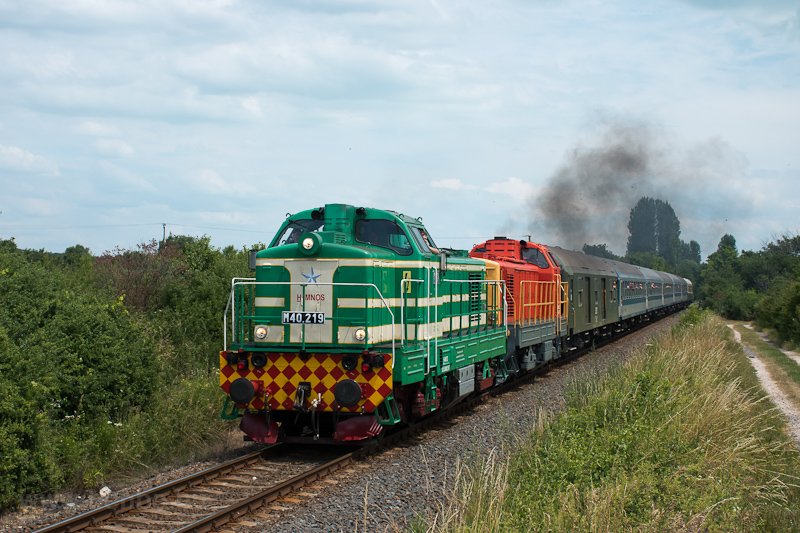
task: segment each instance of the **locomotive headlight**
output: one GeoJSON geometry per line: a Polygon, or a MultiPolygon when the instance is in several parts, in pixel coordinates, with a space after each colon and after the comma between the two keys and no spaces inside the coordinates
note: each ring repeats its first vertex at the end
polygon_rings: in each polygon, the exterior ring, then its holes
{"type": "Polygon", "coordinates": [[[312,249],[314,245],[314,241],[311,237],[307,237],[302,241],[302,245],[304,249],[308,250],[312,249]]]}
{"type": "Polygon", "coordinates": [[[365,340],[366,336],[366,330],[363,328],[359,328],[354,332],[354,336],[357,341],[361,342],[365,340]]]}
{"type": "Polygon", "coordinates": [[[268,332],[268,327],[263,325],[259,325],[255,327],[254,331],[254,335],[257,340],[262,340],[266,339],[268,332]]]}

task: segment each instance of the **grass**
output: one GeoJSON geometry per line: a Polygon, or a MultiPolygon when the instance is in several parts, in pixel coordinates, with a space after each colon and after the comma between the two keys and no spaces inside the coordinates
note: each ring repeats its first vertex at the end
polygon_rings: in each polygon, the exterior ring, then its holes
{"type": "Polygon", "coordinates": [[[510,454],[493,453],[478,465],[459,471],[454,493],[422,530],[434,531],[592,531],[627,530],[800,531],[800,455],[782,431],[782,419],[764,395],[743,352],[720,321],[692,310],[670,336],[661,339],[600,381],[586,381],[573,386],[565,412],[551,419],[542,418],[521,446],[510,454]]]}

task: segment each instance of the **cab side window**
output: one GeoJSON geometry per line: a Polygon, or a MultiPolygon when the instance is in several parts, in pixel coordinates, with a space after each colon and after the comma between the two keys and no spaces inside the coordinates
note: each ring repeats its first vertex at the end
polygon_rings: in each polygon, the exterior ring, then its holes
{"type": "Polygon", "coordinates": [[[433,253],[430,246],[437,247],[428,234],[427,236],[427,231],[423,236],[424,229],[414,226],[408,226],[416,243],[421,252],[425,254],[433,253]]]}
{"type": "Polygon", "coordinates": [[[394,221],[381,219],[370,219],[357,221],[355,229],[355,235],[356,241],[367,244],[389,249],[400,255],[410,255],[413,251],[408,237],[405,233],[394,221]]]}

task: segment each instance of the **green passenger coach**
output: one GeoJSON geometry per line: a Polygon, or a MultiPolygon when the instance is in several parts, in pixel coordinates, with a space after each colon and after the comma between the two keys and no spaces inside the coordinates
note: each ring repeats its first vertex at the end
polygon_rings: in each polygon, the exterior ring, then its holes
{"type": "Polygon", "coordinates": [[[252,440],[268,443],[309,439],[356,442],[380,435],[386,427],[414,420],[505,378],[506,335],[504,286],[491,261],[470,258],[465,252],[438,249],[420,219],[390,211],[339,204],[329,204],[288,216],[267,248],[251,254],[251,265],[256,277],[233,279],[226,317],[224,350],[220,354],[220,385],[228,396],[225,417],[241,417],[241,428],[252,440]]]}

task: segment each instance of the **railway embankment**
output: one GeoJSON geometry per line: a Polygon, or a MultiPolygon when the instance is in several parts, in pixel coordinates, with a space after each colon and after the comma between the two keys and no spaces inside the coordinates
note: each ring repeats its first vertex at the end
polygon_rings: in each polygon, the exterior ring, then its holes
{"type": "Polygon", "coordinates": [[[419,528],[427,531],[632,530],[654,530],[797,531],[800,525],[800,454],[789,435],[786,419],[769,399],[745,353],[721,320],[692,309],[670,333],[649,345],[599,381],[578,381],[570,388],[565,411],[549,418],[542,415],[531,432],[510,450],[498,450],[473,464],[460,467],[454,490],[435,516],[419,528]]]}

